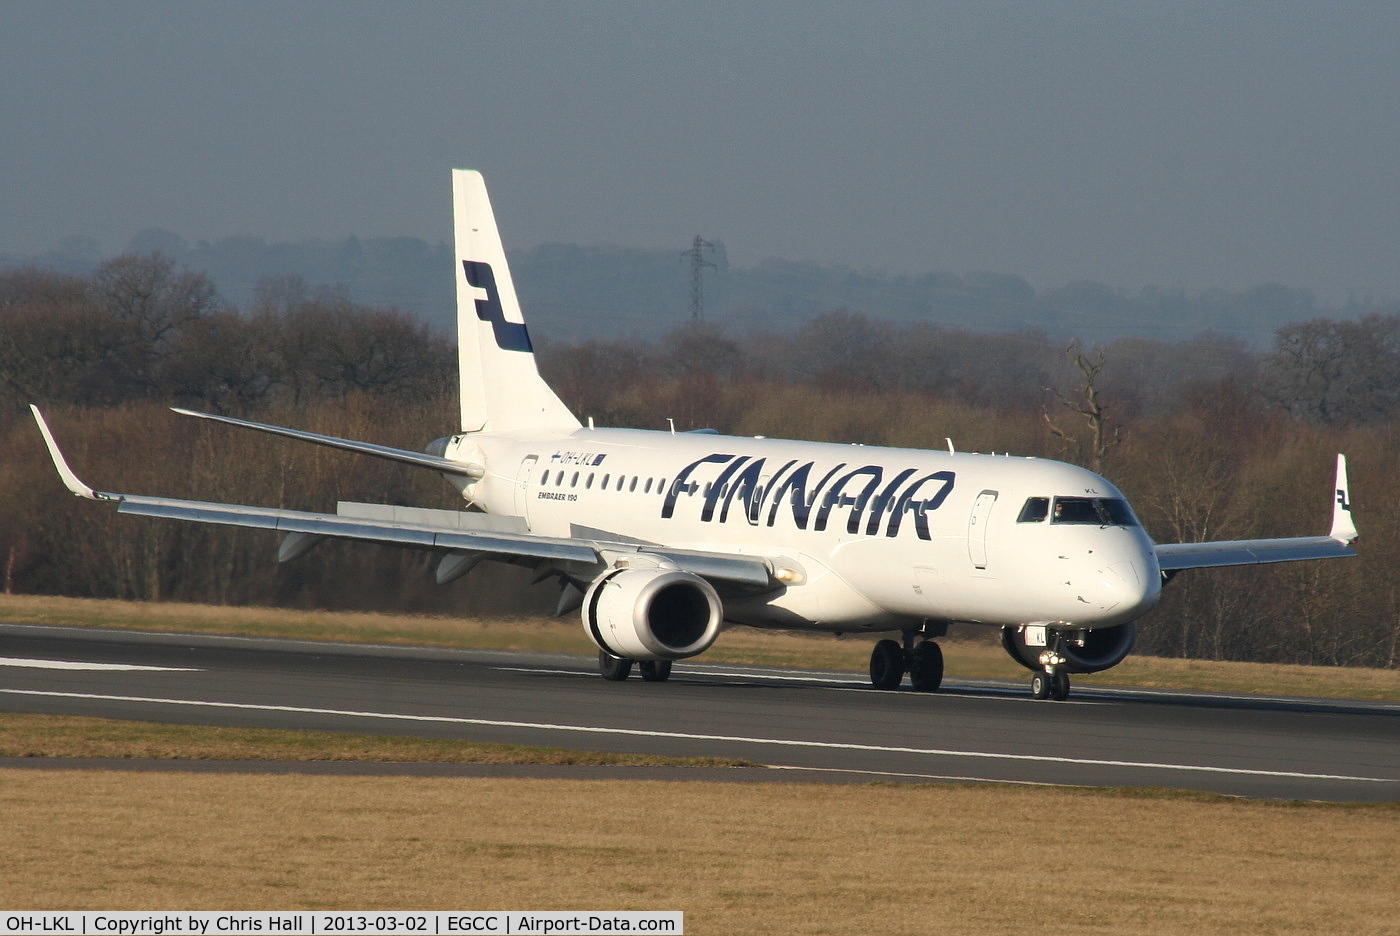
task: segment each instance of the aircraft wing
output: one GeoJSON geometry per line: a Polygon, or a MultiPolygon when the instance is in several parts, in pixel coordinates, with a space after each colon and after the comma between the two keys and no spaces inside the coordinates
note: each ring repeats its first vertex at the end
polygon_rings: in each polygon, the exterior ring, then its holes
{"type": "Polygon", "coordinates": [[[1359,537],[1352,518],[1345,456],[1338,454],[1332,526],[1329,534],[1322,536],[1167,544],[1157,544],[1155,548],[1161,571],[1171,573],[1187,569],[1348,557],[1357,555],[1351,545],[1359,537]]]}
{"type": "Polygon", "coordinates": [[[1349,557],[1357,554],[1348,543],[1328,536],[1170,544],[1160,544],[1156,548],[1160,568],[1164,573],[1196,568],[1257,564],[1303,560],[1349,557]]]}
{"type": "MultiPolygon", "coordinates": [[[[283,561],[296,558],[327,537],[431,549],[461,556],[478,556],[508,560],[532,560],[570,578],[590,580],[606,568],[633,562],[668,564],[720,584],[763,590],[777,585],[772,562],[761,557],[683,550],[610,540],[548,537],[529,532],[523,518],[459,511],[341,502],[334,514],[97,491],[80,480],[67,463],[37,407],[30,406],[61,479],[72,493],[86,499],[116,503],[118,513],[272,530],[285,534],[278,558],[283,561]]],[[[324,444],[347,443],[335,446],[375,454],[347,441],[320,437],[324,444]]],[[[279,429],[217,416],[218,420],[273,432],[279,429]]],[[[296,430],[283,430],[279,433],[302,439],[296,430]]],[[[386,449],[395,455],[381,455],[399,460],[399,450],[386,449]]],[[[447,461],[424,455],[424,460],[447,461]]],[[[425,466],[446,471],[435,463],[425,466]]]]}

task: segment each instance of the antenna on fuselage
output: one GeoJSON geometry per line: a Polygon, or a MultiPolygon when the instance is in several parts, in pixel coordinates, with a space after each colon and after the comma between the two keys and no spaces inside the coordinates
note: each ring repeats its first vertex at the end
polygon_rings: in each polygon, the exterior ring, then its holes
{"type": "Polygon", "coordinates": [[[956,454],[955,451],[953,442],[950,437],[945,437],[945,442],[947,443],[947,447],[950,454],[956,454]]]}

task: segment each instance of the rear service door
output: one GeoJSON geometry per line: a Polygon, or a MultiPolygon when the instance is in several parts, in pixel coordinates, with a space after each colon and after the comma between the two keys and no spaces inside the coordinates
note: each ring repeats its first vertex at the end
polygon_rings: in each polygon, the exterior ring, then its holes
{"type": "Polygon", "coordinates": [[[515,509],[518,516],[525,517],[528,525],[529,491],[531,478],[538,461],[538,455],[529,455],[522,462],[517,478],[517,483],[515,491],[515,509]]]}

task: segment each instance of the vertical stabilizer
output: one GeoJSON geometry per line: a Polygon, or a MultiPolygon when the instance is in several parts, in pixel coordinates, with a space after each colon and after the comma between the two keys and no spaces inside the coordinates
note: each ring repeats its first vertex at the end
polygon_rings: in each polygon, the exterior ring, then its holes
{"type": "Polygon", "coordinates": [[[581,424],[540,377],[483,179],[479,171],[453,170],[453,185],[462,431],[504,432],[577,429],[581,424]]]}

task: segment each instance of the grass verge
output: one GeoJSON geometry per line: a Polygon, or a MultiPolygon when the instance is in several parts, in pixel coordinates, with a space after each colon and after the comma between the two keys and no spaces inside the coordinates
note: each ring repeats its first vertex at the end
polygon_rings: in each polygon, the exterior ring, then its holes
{"type": "Polygon", "coordinates": [[[1037,920],[1060,933],[1171,934],[1228,933],[1400,933],[1400,899],[1393,856],[1400,850],[1400,806],[1301,806],[1138,792],[1127,796],[1071,790],[942,786],[845,786],[284,776],[0,770],[0,838],[6,906],[33,909],[491,909],[683,910],[688,933],[841,934],[1009,934],[1037,920]]]}
{"type": "Polygon", "coordinates": [[[269,760],[512,764],[739,767],[752,766],[749,762],[720,758],[683,758],[446,740],[303,731],[161,724],[100,718],[8,713],[0,713],[0,757],[121,758],[160,758],[202,760],[269,760]]]}

